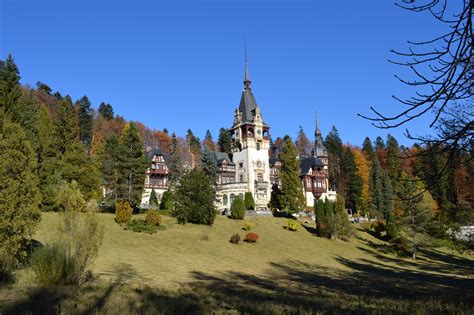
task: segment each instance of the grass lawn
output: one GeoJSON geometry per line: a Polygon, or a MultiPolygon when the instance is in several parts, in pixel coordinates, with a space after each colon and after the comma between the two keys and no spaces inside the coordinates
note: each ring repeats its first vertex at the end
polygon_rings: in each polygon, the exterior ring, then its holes
{"type": "MultiPolygon", "coordinates": [[[[115,221],[112,214],[98,214],[98,219],[104,226],[104,238],[98,257],[91,266],[92,280],[82,287],[43,288],[33,285],[31,276],[25,271],[19,273],[17,283],[0,287],[0,313],[27,313],[31,311],[49,313],[60,311],[67,313],[249,313],[314,313],[326,311],[330,313],[400,313],[474,313],[474,284],[472,256],[456,254],[447,250],[432,249],[424,252],[416,261],[381,253],[384,243],[359,229],[349,242],[315,237],[311,223],[295,232],[284,230],[285,218],[247,218],[256,225],[253,231],[261,235],[256,244],[242,243],[235,245],[228,242],[232,234],[240,233],[242,240],[246,232],[242,230],[243,222],[218,216],[213,227],[193,225],[178,225],[173,218],[163,217],[166,229],[150,235],[123,230],[115,221]]],[[[57,213],[44,213],[35,238],[44,244],[59,219],[57,213]]]]}

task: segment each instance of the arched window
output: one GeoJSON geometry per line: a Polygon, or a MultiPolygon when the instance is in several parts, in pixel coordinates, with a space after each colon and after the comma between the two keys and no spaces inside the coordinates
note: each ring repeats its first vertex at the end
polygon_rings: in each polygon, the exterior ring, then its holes
{"type": "Polygon", "coordinates": [[[231,194],[230,197],[230,204],[232,204],[235,198],[235,194],[231,194]]]}
{"type": "Polygon", "coordinates": [[[257,176],[257,181],[262,182],[263,182],[263,174],[262,173],[258,173],[257,176]]]}
{"type": "Polygon", "coordinates": [[[239,196],[241,199],[244,199],[244,197],[242,193],[240,193],[239,196]]]}
{"type": "Polygon", "coordinates": [[[223,204],[226,205],[227,205],[228,201],[228,197],[225,193],[223,196],[223,204]]]}

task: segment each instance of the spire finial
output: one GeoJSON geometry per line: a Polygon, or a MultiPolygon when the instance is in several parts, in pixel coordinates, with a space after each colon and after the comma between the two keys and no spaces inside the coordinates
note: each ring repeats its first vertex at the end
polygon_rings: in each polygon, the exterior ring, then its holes
{"type": "Polygon", "coordinates": [[[246,38],[244,38],[244,49],[245,67],[245,73],[244,84],[246,89],[249,89],[251,81],[250,80],[248,66],[247,53],[246,38]]]}
{"type": "Polygon", "coordinates": [[[318,113],[317,111],[315,112],[316,126],[315,135],[317,136],[321,134],[319,127],[318,118],[318,113]]]}

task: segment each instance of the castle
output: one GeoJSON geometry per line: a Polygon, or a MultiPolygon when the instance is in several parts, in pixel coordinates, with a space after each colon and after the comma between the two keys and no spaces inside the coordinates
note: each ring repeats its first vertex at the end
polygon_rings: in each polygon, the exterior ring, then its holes
{"type": "MultiPolygon", "coordinates": [[[[244,85],[239,106],[235,111],[233,125],[228,129],[232,140],[232,150],[231,154],[220,152],[211,152],[211,157],[215,163],[218,174],[217,183],[217,196],[216,207],[218,211],[223,212],[229,210],[234,198],[238,196],[244,198],[245,192],[251,192],[255,202],[255,211],[260,212],[269,212],[268,206],[271,198],[272,187],[277,187],[281,185],[279,177],[281,163],[277,158],[269,159],[270,139],[270,126],[264,122],[260,108],[257,104],[251,88],[251,84],[247,62],[245,62],[245,74],[244,85]]],[[[328,176],[328,161],[327,150],[324,146],[316,115],[316,138],[311,156],[300,156],[300,176],[307,207],[312,207],[316,199],[325,198],[332,200],[336,200],[336,192],[329,189],[328,176]]],[[[147,170],[144,191],[142,197],[142,207],[147,207],[151,192],[154,189],[159,199],[167,189],[167,175],[166,156],[157,149],[153,149],[148,154],[150,166],[147,170]]]]}

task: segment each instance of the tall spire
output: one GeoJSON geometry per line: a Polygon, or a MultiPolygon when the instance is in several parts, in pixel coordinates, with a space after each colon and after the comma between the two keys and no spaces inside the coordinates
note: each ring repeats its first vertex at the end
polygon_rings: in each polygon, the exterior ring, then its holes
{"type": "Polygon", "coordinates": [[[248,67],[247,54],[246,39],[245,41],[245,78],[243,82],[245,86],[245,89],[250,89],[251,80],[250,82],[250,80],[248,67]]]}
{"type": "Polygon", "coordinates": [[[319,128],[318,117],[318,113],[317,110],[315,114],[316,118],[316,123],[315,136],[317,137],[321,135],[321,132],[319,128]]]}

